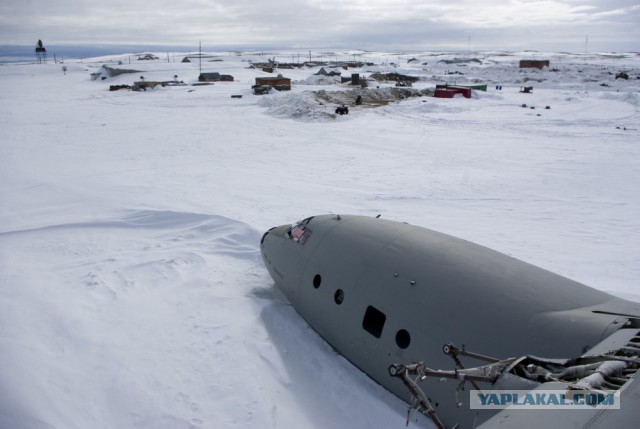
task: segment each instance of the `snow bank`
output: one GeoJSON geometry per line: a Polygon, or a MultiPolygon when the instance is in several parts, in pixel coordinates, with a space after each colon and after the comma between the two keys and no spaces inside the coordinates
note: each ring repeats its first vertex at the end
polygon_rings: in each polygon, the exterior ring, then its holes
{"type": "Polygon", "coordinates": [[[297,120],[314,122],[321,121],[331,121],[337,118],[331,107],[324,104],[317,100],[313,92],[309,91],[303,92],[285,93],[269,95],[262,97],[258,104],[263,107],[267,108],[266,113],[271,116],[282,118],[292,118],[297,120]]]}

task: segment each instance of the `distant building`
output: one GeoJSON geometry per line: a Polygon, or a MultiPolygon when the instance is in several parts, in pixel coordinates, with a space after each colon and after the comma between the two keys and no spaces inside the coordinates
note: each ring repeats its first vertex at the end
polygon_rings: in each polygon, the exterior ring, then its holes
{"type": "Polygon", "coordinates": [[[95,72],[91,74],[91,80],[104,80],[124,74],[135,73],[142,73],[138,70],[128,69],[120,69],[108,66],[104,64],[95,72]]]}
{"type": "Polygon", "coordinates": [[[329,72],[326,71],[325,68],[321,68],[315,75],[322,76],[332,76],[330,77],[337,76],[341,76],[341,74],[339,71],[333,70],[329,72]]]}
{"type": "Polygon", "coordinates": [[[198,77],[198,81],[201,82],[218,82],[220,81],[233,82],[234,80],[233,76],[229,75],[223,75],[217,72],[210,72],[208,73],[201,73],[198,77]]]}
{"type": "Polygon", "coordinates": [[[436,89],[434,93],[434,97],[439,98],[454,98],[457,94],[461,94],[464,98],[471,98],[472,94],[472,88],[456,87],[441,87],[436,89]]]}
{"type": "Polygon", "coordinates": [[[160,59],[156,56],[150,53],[145,53],[143,54],[138,54],[138,60],[157,60],[160,59]]]}
{"type": "Polygon", "coordinates": [[[275,89],[279,91],[286,90],[291,90],[291,79],[280,76],[275,77],[256,77],[256,82],[255,86],[270,86],[275,89]]]}
{"type": "Polygon", "coordinates": [[[535,68],[542,69],[545,67],[549,67],[550,65],[550,61],[548,60],[520,60],[519,64],[519,68],[535,68]]]}

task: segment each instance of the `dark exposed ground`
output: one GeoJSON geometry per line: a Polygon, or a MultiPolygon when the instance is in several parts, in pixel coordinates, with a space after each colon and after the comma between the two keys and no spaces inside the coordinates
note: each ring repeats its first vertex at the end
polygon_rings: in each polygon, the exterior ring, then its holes
{"type": "Polygon", "coordinates": [[[362,96],[362,106],[367,107],[374,107],[388,104],[388,103],[414,97],[429,96],[433,95],[433,89],[423,89],[421,90],[409,88],[399,88],[393,87],[391,88],[381,88],[377,89],[369,88],[361,88],[344,91],[330,91],[322,90],[315,92],[315,98],[320,102],[327,104],[331,104],[352,106],[356,105],[356,100],[358,96],[362,96]]]}

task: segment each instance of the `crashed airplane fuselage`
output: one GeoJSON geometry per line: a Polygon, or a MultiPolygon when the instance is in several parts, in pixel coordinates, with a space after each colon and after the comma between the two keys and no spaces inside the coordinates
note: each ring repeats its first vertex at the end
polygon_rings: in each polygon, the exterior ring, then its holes
{"type": "MultiPolygon", "coordinates": [[[[620,330],[633,338],[640,328],[640,304],[626,301],[487,248],[437,232],[404,223],[360,216],[321,215],[271,229],[262,236],[261,249],[264,263],[276,284],[304,319],[329,343],[355,365],[383,386],[431,416],[442,427],[470,428],[488,420],[499,411],[470,409],[460,389],[462,381],[474,382],[466,389],[533,389],[541,384],[539,378],[527,379],[517,365],[530,365],[566,373],[576,360],[620,330]],[[470,371],[465,381],[461,363],[453,349],[463,356],[468,349],[475,365],[487,356],[492,378],[474,378],[470,371]],[[421,389],[404,375],[410,373],[420,377],[453,378],[459,382],[428,381],[421,389]],[[527,361],[531,355],[564,359],[551,361],[527,361]],[[418,362],[424,363],[421,367],[410,366],[418,362]]],[[[627,370],[638,368],[633,355],[627,370]]]]}

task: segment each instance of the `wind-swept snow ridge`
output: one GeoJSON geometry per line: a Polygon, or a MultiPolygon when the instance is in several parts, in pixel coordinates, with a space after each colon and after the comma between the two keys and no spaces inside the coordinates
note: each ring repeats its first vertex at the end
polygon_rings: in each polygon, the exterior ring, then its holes
{"type": "Polygon", "coordinates": [[[0,379],[0,427],[24,428],[47,427],[108,427],[115,423],[129,427],[197,427],[198,418],[179,417],[186,408],[187,414],[197,415],[201,406],[193,400],[189,386],[194,364],[204,371],[212,370],[216,350],[229,347],[228,343],[237,333],[227,331],[229,312],[242,311],[243,304],[231,305],[223,288],[236,286],[227,278],[239,269],[253,271],[257,262],[259,233],[247,225],[221,216],[165,211],[144,210],[127,212],[105,221],[72,222],[0,234],[3,257],[0,262],[0,353],[3,357],[0,379]],[[87,402],[79,401],[78,393],[94,406],[87,409],[87,402]],[[21,288],[7,288],[8,282],[21,284],[21,288]]]}
{"type": "Polygon", "coordinates": [[[87,232],[91,230],[93,234],[110,233],[115,229],[135,229],[139,231],[152,230],[164,231],[158,238],[159,243],[166,242],[173,243],[189,241],[188,245],[197,247],[201,252],[214,254],[218,253],[241,257],[256,258],[258,254],[257,243],[260,233],[247,225],[221,216],[163,211],[144,210],[129,212],[120,218],[103,221],[73,222],[69,223],[45,226],[24,230],[0,232],[0,239],[19,235],[32,234],[61,234],[68,235],[74,231],[87,232]]]}

